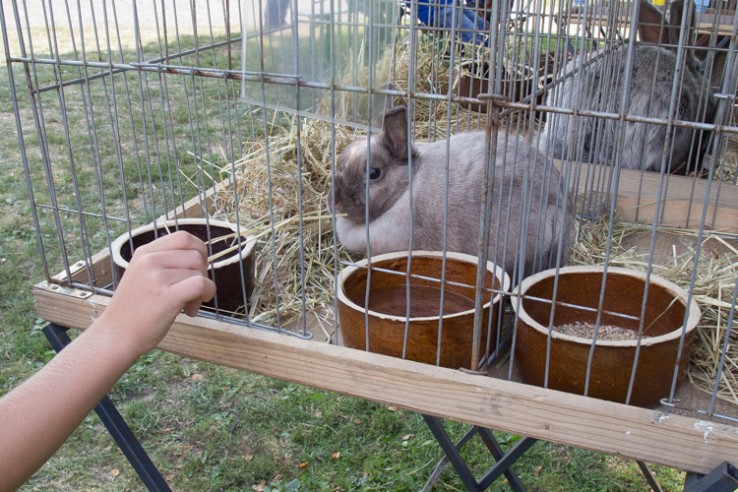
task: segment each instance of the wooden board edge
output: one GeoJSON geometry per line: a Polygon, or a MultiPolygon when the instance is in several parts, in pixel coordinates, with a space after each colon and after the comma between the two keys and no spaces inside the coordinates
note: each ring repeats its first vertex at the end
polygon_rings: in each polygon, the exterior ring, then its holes
{"type": "Polygon", "coordinates": [[[171,220],[175,218],[204,218],[215,206],[217,194],[226,190],[231,187],[236,187],[234,178],[231,176],[220,181],[202,193],[190,199],[180,206],[175,208],[160,216],[156,221],[171,220]]]}
{"type": "MultiPolygon", "coordinates": [[[[189,318],[181,314],[158,348],[174,353],[267,376],[472,424],[609,454],[613,454],[699,473],[707,473],[724,461],[733,461],[738,454],[738,428],[716,423],[574,395],[365,352],[238,326],[206,318],[189,318]]],[[[47,321],[77,329],[86,329],[111,301],[107,296],[93,295],[86,299],[73,298],[37,286],[34,290],[38,314],[47,321]]]]}
{"type": "Polygon", "coordinates": [[[86,261],[81,260],[70,266],[70,275],[68,276],[65,270],[52,277],[51,281],[63,285],[71,285],[72,281],[89,285],[91,283],[97,287],[104,287],[112,283],[112,262],[110,258],[109,248],[105,248],[94,255],[86,261]],[[71,281],[68,280],[71,276],[71,281]]]}
{"type": "MultiPolygon", "coordinates": [[[[658,207],[659,224],[663,226],[698,229],[701,224],[703,210],[706,205],[705,229],[715,232],[733,234],[738,234],[738,185],[726,182],[719,182],[676,175],[662,176],[658,173],[621,168],[618,183],[616,209],[619,218],[625,221],[652,224],[655,220],[658,207]],[[663,196],[657,196],[663,178],[668,178],[663,183],[663,196]]],[[[592,189],[591,180],[606,184],[611,178],[612,168],[595,164],[579,163],[569,163],[559,160],[553,160],[556,167],[570,178],[570,184],[576,193],[584,196],[601,195],[604,190],[592,189]]]]}

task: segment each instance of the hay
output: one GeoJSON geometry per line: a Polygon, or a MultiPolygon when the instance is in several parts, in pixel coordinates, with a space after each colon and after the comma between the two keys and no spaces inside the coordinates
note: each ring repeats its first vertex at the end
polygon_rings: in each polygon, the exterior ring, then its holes
{"type": "MultiPolygon", "coordinates": [[[[335,319],[334,292],[335,275],[343,263],[352,261],[351,255],[334,242],[331,217],[326,204],[334,152],[338,156],[344,147],[357,138],[361,132],[319,119],[290,117],[277,113],[272,115],[265,134],[244,143],[244,156],[223,171],[236,183],[235,189],[220,191],[215,198],[215,215],[232,221],[237,217],[246,231],[257,236],[257,274],[249,318],[251,322],[298,331],[311,331],[326,341],[334,340],[335,319]],[[297,176],[298,165],[302,166],[301,176],[297,176]]],[[[416,121],[424,122],[414,126],[416,138],[433,140],[446,137],[446,133],[467,130],[475,124],[472,118],[449,114],[448,102],[420,99],[415,103],[416,121]]],[[[438,63],[439,47],[434,41],[416,44],[415,61],[416,71],[415,92],[446,93],[449,88],[446,82],[452,78],[448,64],[438,63]]],[[[373,75],[376,80],[395,80],[401,90],[407,90],[408,63],[411,56],[409,38],[399,41],[396,50],[387,50],[377,64],[373,75]]],[[[368,95],[338,91],[333,108],[339,120],[357,111],[357,106],[368,106],[368,95]]],[[[346,69],[360,86],[368,86],[369,71],[360,59],[346,69]]],[[[317,111],[330,115],[329,100],[317,111]]],[[[406,102],[398,99],[396,105],[406,102]]]]}
{"type": "Polygon", "coordinates": [[[244,158],[234,163],[235,188],[219,192],[215,198],[216,213],[234,220],[237,212],[243,227],[257,238],[256,280],[249,317],[251,322],[303,333],[313,330],[322,335],[323,340],[329,341],[333,334],[333,282],[343,250],[334,246],[330,214],[325,204],[332,172],[330,168],[332,140],[339,149],[354,138],[349,131],[318,120],[305,120],[294,118],[286,124],[273,121],[269,129],[269,137],[246,143],[244,158]],[[265,148],[265,141],[269,146],[269,153],[265,148]],[[300,144],[298,153],[298,131],[300,144]]]}

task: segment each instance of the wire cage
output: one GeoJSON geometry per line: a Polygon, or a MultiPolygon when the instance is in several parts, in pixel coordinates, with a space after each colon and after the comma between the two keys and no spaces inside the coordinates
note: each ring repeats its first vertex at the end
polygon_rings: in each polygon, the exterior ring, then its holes
{"type": "Polygon", "coordinates": [[[160,348],[227,365],[483,426],[705,473],[738,455],[738,397],[736,288],[738,275],[737,128],[734,107],[738,78],[735,5],[729,2],[567,1],[522,0],[456,3],[435,7],[418,0],[263,0],[236,2],[14,0],[1,5],[0,17],[18,138],[45,279],[35,289],[38,312],[49,321],[82,330],[107,303],[135,247],[173,229],[187,229],[208,242],[218,294],[195,320],[179,319],[160,348]]]}

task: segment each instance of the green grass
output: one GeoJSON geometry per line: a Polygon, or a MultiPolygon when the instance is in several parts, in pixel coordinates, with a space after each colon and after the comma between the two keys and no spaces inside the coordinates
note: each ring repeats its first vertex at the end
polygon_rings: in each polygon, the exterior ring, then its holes
{"type": "MultiPolygon", "coordinates": [[[[442,453],[419,415],[350,397],[334,394],[156,351],[141,358],[112,389],[111,397],[174,490],[365,491],[411,491],[421,489],[442,453]]],[[[7,71],[0,74],[0,169],[0,202],[4,208],[0,218],[0,395],[27,378],[54,355],[40,331],[45,322],[35,317],[31,286],[44,278],[24,175],[10,103],[7,71]]],[[[143,486],[96,416],[91,414],[53,458],[21,489],[25,491],[70,490],[141,490],[143,486]]],[[[635,491],[649,489],[633,461],[547,443],[538,443],[514,466],[529,490],[562,491],[635,491]]],[[[84,163],[91,157],[83,114],[78,106],[69,106],[69,129],[75,148],[83,204],[93,208],[98,201],[95,180],[103,179],[106,206],[123,211],[116,156],[109,152],[112,133],[101,124],[100,131],[106,172],[101,175],[84,163]]],[[[173,128],[179,142],[191,138],[183,84],[170,84],[169,99],[177,104],[173,128]]],[[[146,190],[134,186],[142,165],[127,146],[121,167],[132,187],[126,190],[130,201],[140,200],[146,190]]],[[[50,214],[41,214],[41,235],[52,263],[49,274],[58,273],[56,239],[50,214]]],[[[492,463],[480,441],[474,439],[462,452],[479,477],[492,463]]],[[[166,125],[158,120],[143,124],[120,117],[122,136],[147,128],[163,146],[166,125]]],[[[43,183],[43,172],[39,165],[38,139],[31,130],[26,133],[33,183],[43,183]]],[[[683,473],[669,468],[654,467],[665,490],[681,490],[683,473]]],[[[447,466],[434,491],[460,491],[464,487],[453,469],[447,466]]],[[[194,175],[197,166],[181,147],[175,155],[176,165],[194,175]]],[[[49,139],[52,154],[64,156],[66,138],[49,139]]],[[[503,447],[510,448],[520,437],[496,432],[503,447]]],[[[447,422],[450,433],[457,439],[467,430],[462,424],[447,422]]],[[[77,232],[72,217],[61,214],[69,238],[77,232]]],[[[59,165],[59,187],[69,182],[71,172],[59,165]]],[[[90,92],[95,104],[104,104],[98,84],[90,92]]],[[[102,231],[88,239],[93,248],[105,242],[102,231]]],[[[150,178],[156,183],[168,173],[153,167],[150,178]]],[[[21,100],[25,126],[31,121],[27,100],[21,100]]],[[[490,490],[510,490],[501,479],[490,490]]],[[[51,118],[46,123],[59,129],[62,121],[51,118]]],[[[208,136],[218,142],[219,134],[215,127],[208,136]]],[[[37,198],[47,200],[39,184],[37,198]]],[[[206,96],[215,97],[210,87],[206,96]]]]}

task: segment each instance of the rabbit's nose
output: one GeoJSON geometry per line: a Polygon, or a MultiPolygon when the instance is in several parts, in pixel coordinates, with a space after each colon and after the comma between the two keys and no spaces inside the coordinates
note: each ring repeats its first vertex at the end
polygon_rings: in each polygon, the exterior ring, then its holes
{"type": "Polygon", "coordinates": [[[337,199],[331,205],[329,202],[329,207],[331,208],[334,213],[339,213],[343,211],[343,207],[341,202],[337,199]]]}
{"type": "Polygon", "coordinates": [[[329,210],[333,213],[339,213],[343,212],[343,205],[338,193],[329,193],[326,197],[326,203],[329,210]]]}

